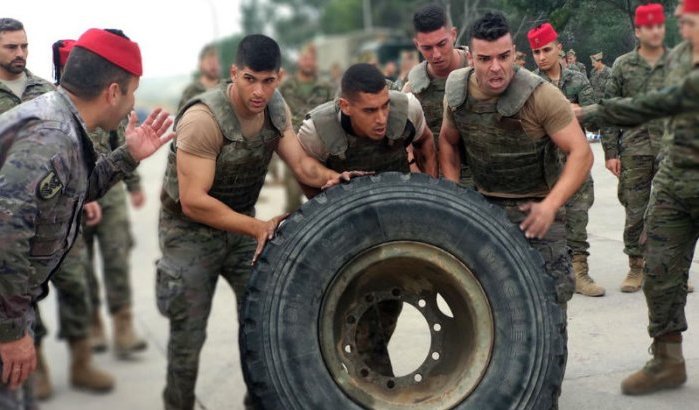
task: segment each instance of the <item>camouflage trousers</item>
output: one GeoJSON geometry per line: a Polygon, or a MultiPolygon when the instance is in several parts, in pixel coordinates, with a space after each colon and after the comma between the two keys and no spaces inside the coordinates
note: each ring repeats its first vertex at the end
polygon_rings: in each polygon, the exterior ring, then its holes
{"type": "MultiPolygon", "coordinates": [[[[79,236],[61,264],[59,269],[50,279],[55,289],[58,300],[59,331],[57,336],[61,339],[75,339],[87,337],[89,332],[91,306],[88,294],[87,272],[90,267],[86,248],[83,238],[79,236]]],[[[36,319],[34,325],[35,341],[37,346],[41,345],[43,339],[47,334],[38,306],[35,307],[36,319]]]]}
{"type": "Polygon", "coordinates": [[[157,263],[156,293],[158,309],[170,321],[170,330],[167,355],[168,361],[166,386],[163,395],[166,409],[193,409],[195,401],[195,388],[198,371],[200,352],[205,341],[207,324],[214,293],[219,276],[223,277],[234,290],[239,310],[251,270],[251,262],[256,246],[255,239],[211,228],[161,209],[159,225],[159,238],[162,257],[157,263]]]}
{"type": "Polygon", "coordinates": [[[625,209],[626,217],[623,238],[625,247],[623,252],[631,256],[640,258],[643,254],[640,238],[644,225],[643,219],[650,197],[652,180],[657,170],[655,156],[624,156],[620,157],[621,165],[621,174],[619,179],[618,192],[619,201],[625,209]]]}
{"type": "MultiPolygon", "coordinates": [[[[528,239],[529,244],[542,255],[545,265],[545,273],[554,279],[557,299],[558,304],[565,305],[571,299],[575,289],[575,281],[571,263],[571,256],[567,244],[566,224],[567,208],[560,208],[556,214],[554,222],[544,238],[540,239],[534,238],[528,239]]],[[[492,203],[503,208],[506,212],[509,220],[517,226],[526,218],[527,214],[519,209],[519,206],[532,200],[505,199],[490,197],[485,197],[492,203]]]]}
{"type": "Polygon", "coordinates": [[[685,315],[688,275],[696,244],[699,237],[699,196],[696,189],[699,178],[689,181],[684,171],[669,182],[656,180],[653,184],[653,188],[645,220],[645,226],[647,237],[645,244],[645,279],[643,288],[649,311],[649,333],[651,337],[657,337],[671,332],[687,330],[687,323],[685,315]]]}
{"type": "MultiPolygon", "coordinates": [[[[131,305],[132,299],[129,271],[130,254],[134,243],[131,233],[125,190],[122,185],[116,185],[99,201],[102,208],[102,220],[98,225],[84,228],[84,235],[87,246],[89,261],[94,261],[95,243],[96,238],[102,258],[103,278],[108,309],[110,313],[114,313],[123,307],[131,305]]],[[[101,304],[99,281],[95,272],[94,263],[91,262],[87,277],[91,302],[94,309],[98,309],[101,304]]]]}
{"type": "Polygon", "coordinates": [[[590,174],[580,188],[569,200],[565,206],[565,211],[566,221],[565,225],[567,244],[573,255],[589,255],[588,250],[590,246],[588,241],[587,228],[589,217],[589,210],[592,206],[594,202],[594,182],[590,174]]]}

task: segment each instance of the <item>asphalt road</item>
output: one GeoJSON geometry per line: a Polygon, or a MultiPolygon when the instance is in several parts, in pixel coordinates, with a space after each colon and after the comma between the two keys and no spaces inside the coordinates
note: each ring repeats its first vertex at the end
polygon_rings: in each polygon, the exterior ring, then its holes
{"type": "MultiPolygon", "coordinates": [[[[569,353],[567,370],[560,405],[560,409],[631,409],[638,410],[699,409],[699,346],[696,329],[699,325],[699,298],[695,293],[689,296],[686,310],[691,329],[685,333],[684,349],[689,373],[689,381],[683,388],[639,398],[632,398],[620,395],[619,384],[623,377],[639,368],[648,358],[649,337],[646,332],[647,312],[643,294],[623,294],[617,289],[627,270],[627,258],[622,252],[623,209],[616,200],[616,179],[603,167],[603,155],[600,144],[593,144],[596,161],[593,171],[595,182],[596,200],[590,214],[589,232],[591,245],[590,267],[592,276],[607,289],[607,295],[601,298],[589,298],[576,295],[569,304],[569,353]]],[[[147,207],[132,212],[134,236],[137,244],[132,256],[132,278],[137,329],[149,342],[149,349],[135,360],[119,361],[110,353],[95,355],[96,363],[116,376],[117,388],[107,395],[95,395],[74,390],[69,386],[67,348],[65,343],[52,336],[56,333],[55,297],[53,293],[41,304],[44,318],[52,333],[44,342],[55,390],[55,396],[41,406],[47,410],[100,409],[162,409],[161,393],[165,382],[168,323],[157,311],[154,294],[155,271],[154,262],[159,256],[157,237],[158,194],[165,165],[165,149],[144,162],[140,168],[148,197],[147,207]]],[[[223,281],[219,283],[209,323],[207,341],[202,352],[197,392],[199,409],[242,409],[242,399],[245,389],[239,363],[235,302],[232,291],[223,281]]],[[[402,319],[397,331],[402,335],[390,347],[392,355],[402,357],[400,365],[407,369],[420,362],[426,339],[420,336],[420,318],[402,319]]],[[[258,217],[265,218],[280,213],[284,202],[281,187],[264,188],[258,207],[258,217]]],[[[696,273],[699,259],[695,258],[692,276],[697,284],[696,273]]]]}

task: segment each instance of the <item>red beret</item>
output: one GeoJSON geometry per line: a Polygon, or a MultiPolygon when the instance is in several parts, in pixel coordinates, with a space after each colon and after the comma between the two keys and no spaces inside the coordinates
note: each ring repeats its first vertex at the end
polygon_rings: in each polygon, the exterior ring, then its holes
{"type": "Polygon", "coordinates": [[[683,13],[699,13],[699,0],[684,0],[683,9],[683,13]]]}
{"type": "Polygon", "coordinates": [[[59,55],[59,63],[61,67],[65,66],[67,60],[70,52],[76,42],[75,40],[61,40],[61,44],[58,49],[59,55]]]}
{"type": "Polygon", "coordinates": [[[138,44],[128,39],[104,30],[92,28],[86,31],[75,43],[75,47],[80,47],[88,50],[102,57],[115,65],[136,76],[142,76],[142,63],[140,50],[138,44]]]}
{"type": "Polygon", "coordinates": [[[530,46],[533,49],[537,49],[542,47],[554,41],[558,38],[558,34],[550,23],[545,23],[529,31],[527,35],[529,40],[530,46]]]}
{"type": "Polygon", "coordinates": [[[636,9],[635,14],[634,23],[637,27],[650,25],[663,24],[665,20],[664,8],[663,8],[662,4],[656,3],[650,3],[650,4],[638,6],[636,9]]]}

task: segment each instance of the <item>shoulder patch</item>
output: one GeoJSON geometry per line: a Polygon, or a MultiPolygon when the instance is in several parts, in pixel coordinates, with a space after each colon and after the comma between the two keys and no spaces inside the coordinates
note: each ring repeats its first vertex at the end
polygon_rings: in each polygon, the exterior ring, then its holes
{"type": "Polygon", "coordinates": [[[37,190],[37,194],[39,198],[46,200],[50,199],[54,197],[64,188],[62,183],[54,171],[52,170],[41,180],[38,186],[37,190]]]}

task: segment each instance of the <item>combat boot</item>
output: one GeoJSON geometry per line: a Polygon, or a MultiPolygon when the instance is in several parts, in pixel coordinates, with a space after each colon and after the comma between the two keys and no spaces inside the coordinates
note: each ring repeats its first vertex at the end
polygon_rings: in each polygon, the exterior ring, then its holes
{"type": "Polygon", "coordinates": [[[92,361],[92,352],[88,338],[73,339],[69,342],[71,354],[70,377],[70,381],[73,387],[82,389],[97,393],[105,393],[111,391],[114,386],[114,381],[113,377],[105,372],[94,367],[92,361]]]}
{"type": "Polygon", "coordinates": [[[34,376],[34,394],[38,400],[46,400],[53,395],[53,387],[51,381],[47,364],[41,346],[37,346],[37,365],[34,376]]]}
{"type": "Polygon", "coordinates": [[[136,335],[133,325],[133,318],[130,306],[124,306],[113,315],[114,333],[114,350],[117,357],[124,359],[128,358],[131,353],[141,351],[147,349],[147,342],[136,335]]]}
{"type": "Polygon", "coordinates": [[[105,333],[103,324],[99,310],[95,308],[91,315],[90,332],[90,336],[89,334],[91,348],[94,352],[99,353],[103,352],[107,350],[107,345],[105,333]]]}
{"type": "Polygon", "coordinates": [[[675,332],[656,338],[651,346],[651,351],[653,358],[647,362],[644,368],[631,375],[624,380],[621,385],[622,393],[628,395],[639,395],[651,393],[663,389],[667,389],[679,387],[686,382],[687,378],[684,358],[683,358],[681,346],[682,336],[680,332],[675,332]]]}
{"type": "Polygon", "coordinates": [[[605,289],[595,283],[593,279],[589,275],[589,270],[586,255],[574,255],[572,263],[576,281],[576,293],[578,293],[586,296],[595,297],[603,296],[605,293],[605,289]]]}
{"type": "Polygon", "coordinates": [[[642,257],[634,256],[629,256],[629,265],[630,269],[620,287],[620,290],[625,293],[631,293],[636,292],[640,290],[643,282],[643,271],[644,261],[642,257]]]}

